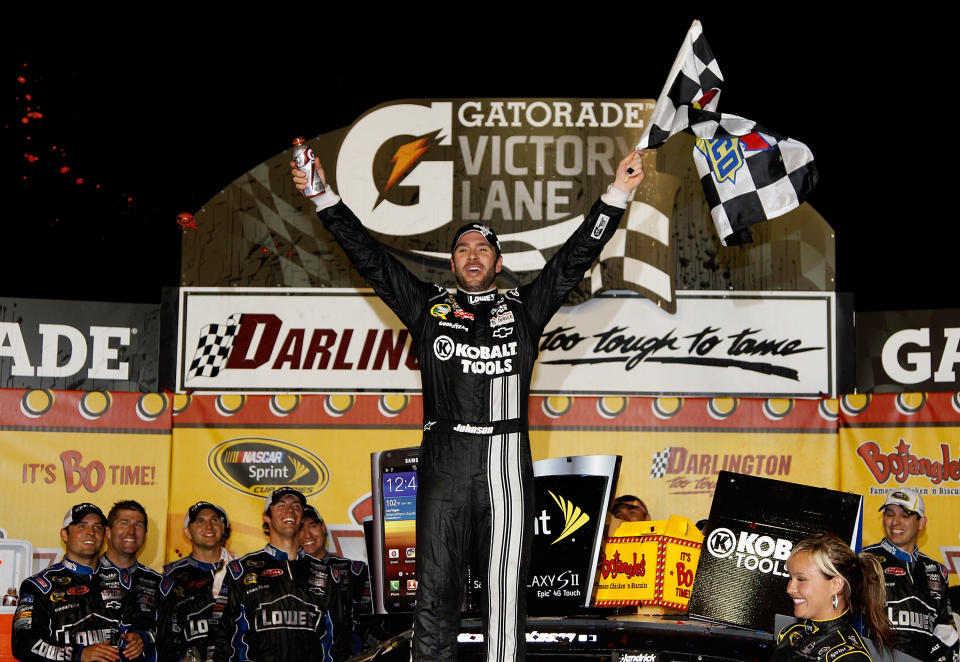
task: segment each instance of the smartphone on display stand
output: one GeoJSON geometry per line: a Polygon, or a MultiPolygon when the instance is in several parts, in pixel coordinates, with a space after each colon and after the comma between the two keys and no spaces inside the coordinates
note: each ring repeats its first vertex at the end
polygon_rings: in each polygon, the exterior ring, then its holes
{"type": "Polygon", "coordinates": [[[371,556],[374,580],[374,605],[377,613],[412,612],[416,604],[417,583],[416,566],[416,502],[418,482],[417,470],[420,448],[415,447],[371,453],[371,474],[373,505],[373,552],[371,556]]]}

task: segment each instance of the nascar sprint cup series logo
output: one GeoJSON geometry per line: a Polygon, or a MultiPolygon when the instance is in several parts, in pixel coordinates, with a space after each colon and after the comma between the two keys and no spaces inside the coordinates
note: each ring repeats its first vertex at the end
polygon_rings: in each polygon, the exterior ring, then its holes
{"type": "Polygon", "coordinates": [[[278,487],[289,486],[301,491],[307,498],[322,492],[329,483],[329,470],[321,459],[309,451],[293,444],[279,440],[253,437],[245,437],[225,441],[214,447],[208,455],[208,468],[224,484],[238,491],[260,497],[264,497],[278,487]]]}

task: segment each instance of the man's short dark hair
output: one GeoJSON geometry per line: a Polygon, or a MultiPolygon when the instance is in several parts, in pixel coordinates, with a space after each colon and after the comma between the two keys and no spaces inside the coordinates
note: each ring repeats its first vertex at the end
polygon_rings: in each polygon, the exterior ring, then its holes
{"type": "Polygon", "coordinates": [[[138,502],[134,500],[122,500],[113,504],[107,516],[107,526],[112,528],[117,518],[119,510],[131,510],[143,514],[145,522],[145,531],[148,525],[148,517],[144,507],[138,502]]]}

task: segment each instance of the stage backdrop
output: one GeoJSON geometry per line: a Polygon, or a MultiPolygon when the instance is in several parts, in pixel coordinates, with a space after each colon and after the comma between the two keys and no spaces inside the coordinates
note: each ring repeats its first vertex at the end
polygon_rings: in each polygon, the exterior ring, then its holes
{"type": "Polygon", "coordinates": [[[63,552],[59,535],[64,514],[73,504],[90,501],[98,505],[106,513],[115,501],[133,499],[143,504],[148,514],[148,537],[140,561],[157,568],[164,558],[168,504],[171,416],[171,397],[163,394],[0,389],[0,451],[4,460],[0,465],[0,483],[4,493],[0,517],[0,530],[4,537],[29,540],[35,548],[35,558],[51,561],[63,552]]]}
{"type": "MultiPolygon", "coordinates": [[[[400,394],[175,395],[3,389],[0,393],[0,448],[7,459],[0,471],[6,496],[0,512],[0,528],[6,537],[29,539],[47,561],[62,549],[58,533],[63,514],[72,503],[90,500],[107,509],[116,499],[135,498],[150,512],[150,530],[143,560],[156,567],[189,551],[181,532],[185,508],[203,498],[226,507],[235,530],[228,546],[239,554],[261,547],[266,540],[260,529],[264,494],[279,484],[301,488],[326,519],[331,533],[331,549],[349,556],[364,557],[360,523],[371,511],[369,453],[419,444],[422,406],[419,396],[400,394]]],[[[863,494],[866,498],[864,540],[873,541],[882,535],[878,510],[886,490],[907,484],[925,490],[929,525],[920,541],[923,551],[950,564],[952,585],[957,583],[957,523],[960,519],[960,452],[956,440],[960,427],[960,394],[937,393],[807,399],[546,396],[530,399],[530,423],[534,459],[586,454],[618,454],[623,457],[617,493],[634,493],[644,499],[655,519],[679,513],[695,521],[708,516],[717,474],[723,470],[863,494]]]]}
{"type": "MultiPolygon", "coordinates": [[[[611,180],[617,162],[635,146],[655,103],[649,99],[506,99],[460,98],[393,101],[368,110],[350,125],[307,140],[323,163],[328,180],[377,238],[393,248],[416,275],[431,282],[450,283],[449,248],[455,229],[474,219],[495,226],[505,250],[501,288],[529,281],[611,180]]],[[[638,189],[617,235],[572,300],[581,301],[595,288],[633,289],[673,312],[676,289],[833,291],[835,264],[834,233],[826,221],[807,204],[774,221],[752,227],[755,244],[734,249],[722,248],[710,219],[699,178],[691,160],[693,137],[683,134],[644,156],[645,180],[638,189]]],[[[182,286],[364,287],[327,231],[320,227],[312,205],[293,188],[289,174],[290,145],[277,144],[278,153],[230,182],[195,214],[195,227],[183,231],[182,286]]]]}

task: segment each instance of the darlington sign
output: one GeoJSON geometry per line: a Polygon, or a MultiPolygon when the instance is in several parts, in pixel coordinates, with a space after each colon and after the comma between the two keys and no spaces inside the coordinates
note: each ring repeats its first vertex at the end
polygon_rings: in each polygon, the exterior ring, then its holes
{"type": "MultiPolygon", "coordinates": [[[[836,392],[835,302],[832,293],[710,292],[679,292],[677,315],[668,314],[644,298],[597,296],[582,305],[562,308],[546,326],[540,341],[540,356],[532,385],[533,394],[620,394],[737,395],[776,394],[786,397],[809,397],[836,392]]],[[[324,289],[231,288],[185,288],[181,290],[177,372],[177,391],[224,391],[419,392],[422,385],[410,335],[388,308],[370,291],[324,289]]],[[[484,347],[455,343],[447,336],[438,336],[430,349],[439,359],[454,361],[465,371],[497,374],[509,370],[516,346],[510,338],[484,347]]],[[[444,311],[435,312],[451,318],[440,323],[455,326],[461,323],[444,311]]]]}

